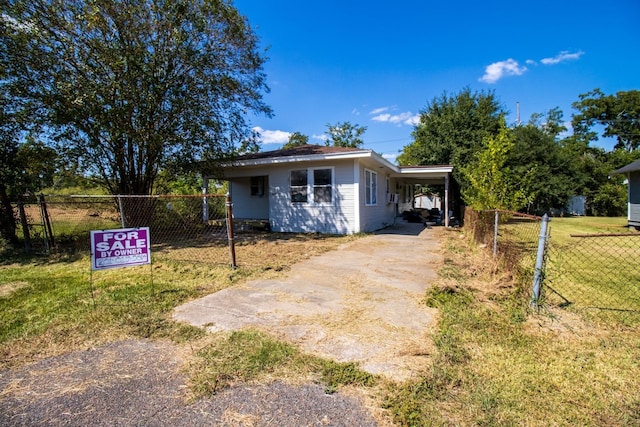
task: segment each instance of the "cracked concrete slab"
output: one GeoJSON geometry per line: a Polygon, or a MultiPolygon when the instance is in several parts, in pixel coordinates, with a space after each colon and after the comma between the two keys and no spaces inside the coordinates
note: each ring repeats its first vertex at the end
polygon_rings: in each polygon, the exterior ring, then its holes
{"type": "Polygon", "coordinates": [[[436,269],[442,264],[441,238],[444,230],[440,228],[426,229],[420,224],[402,223],[344,245],[338,249],[296,264],[286,276],[279,280],[255,280],[240,286],[223,290],[177,307],[173,318],[213,331],[234,330],[250,327],[261,328],[297,345],[304,351],[341,362],[357,362],[366,371],[387,376],[393,379],[407,379],[427,366],[431,349],[430,332],[434,322],[434,311],[421,303],[425,293],[437,277],[436,269]]]}

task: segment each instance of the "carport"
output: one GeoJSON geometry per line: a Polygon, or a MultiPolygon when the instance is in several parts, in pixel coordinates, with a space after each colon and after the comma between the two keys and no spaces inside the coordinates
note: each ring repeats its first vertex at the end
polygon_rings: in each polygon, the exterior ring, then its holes
{"type": "Polygon", "coordinates": [[[428,186],[444,186],[444,210],[444,225],[449,227],[450,215],[450,202],[449,198],[450,178],[454,166],[446,165],[439,165],[437,166],[404,166],[398,167],[398,172],[391,175],[397,182],[396,190],[400,197],[397,209],[408,208],[410,202],[412,208],[413,198],[413,192],[409,193],[409,189],[411,189],[417,185],[428,186]]]}

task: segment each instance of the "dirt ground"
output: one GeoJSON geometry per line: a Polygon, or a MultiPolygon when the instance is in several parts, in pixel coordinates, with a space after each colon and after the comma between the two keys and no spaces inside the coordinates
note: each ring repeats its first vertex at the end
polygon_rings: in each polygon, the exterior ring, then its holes
{"type": "MultiPolygon", "coordinates": [[[[174,318],[217,331],[253,327],[262,328],[296,344],[304,351],[339,361],[356,361],[367,371],[403,380],[419,373],[428,361],[431,353],[430,328],[434,325],[433,311],[419,303],[442,261],[441,242],[442,229],[424,229],[421,224],[404,224],[375,235],[356,240],[337,249],[297,264],[282,280],[254,281],[243,286],[224,290],[176,309],[174,318]]],[[[239,384],[209,398],[190,401],[183,371],[185,360],[183,350],[169,343],[140,340],[127,340],[47,359],[22,367],[0,372],[0,426],[103,426],[133,425],[156,426],[379,426],[388,423],[360,397],[341,390],[329,396],[319,384],[292,385],[277,381],[266,384],[239,384]]]]}

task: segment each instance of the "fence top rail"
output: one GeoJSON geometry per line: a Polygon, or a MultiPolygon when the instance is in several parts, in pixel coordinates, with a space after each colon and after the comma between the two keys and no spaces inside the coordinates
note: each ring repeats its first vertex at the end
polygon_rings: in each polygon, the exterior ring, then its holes
{"type": "Polygon", "coordinates": [[[517,212],[513,211],[498,209],[487,209],[489,210],[484,210],[479,212],[497,212],[510,215],[516,216],[533,219],[538,220],[542,220],[542,217],[534,215],[517,212]]]}
{"type": "Polygon", "coordinates": [[[640,233],[594,233],[590,234],[570,234],[570,237],[579,238],[584,238],[607,237],[640,237],[640,233]]]}
{"type": "Polygon", "coordinates": [[[226,197],[226,194],[201,194],[179,195],[67,195],[49,194],[45,197],[57,197],[80,198],[97,198],[95,199],[104,198],[156,198],[160,199],[183,198],[192,198],[215,197],[219,197],[223,198],[226,197]]]}

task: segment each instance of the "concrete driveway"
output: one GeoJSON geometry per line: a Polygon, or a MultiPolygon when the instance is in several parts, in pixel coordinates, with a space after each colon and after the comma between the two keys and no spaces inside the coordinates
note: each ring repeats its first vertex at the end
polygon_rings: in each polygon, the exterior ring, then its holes
{"type": "Polygon", "coordinates": [[[406,379],[426,367],[432,350],[430,331],[434,323],[434,311],[421,303],[426,291],[437,276],[436,271],[442,262],[441,245],[443,228],[426,229],[420,224],[411,224],[401,220],[400,224],[342,246],[338,249],[296,264],[282,280],[256,280],[234,288],[229,288],[177,307],[173,318],[213,331],[228,331],[251,327],[262,329],[294,344],[306,352],[342,362],[357,362],[366,371],[399,380],[406,379]]]}

